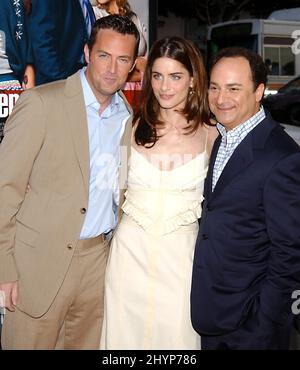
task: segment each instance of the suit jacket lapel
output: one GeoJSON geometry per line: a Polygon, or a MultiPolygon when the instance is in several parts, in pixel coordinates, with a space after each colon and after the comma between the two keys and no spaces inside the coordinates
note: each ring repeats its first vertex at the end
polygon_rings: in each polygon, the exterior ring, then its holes
{"type": "MultiPolygon", "coordinates": [[[[66,108],[75,149],[87,193],[89,192],[89,175],[90,171],[89,166],[90,159],[89,148],[88,127],[84,102],[84,98],[80,78],[80,74],[76,72],[76,74],[68,78],[66,82],[65,93],[67,98],[66,101],[66,108]]],[[[121,164],[119,170],[119,187],[120,191],[119,208],[119,217],[121,214],[121,206],[124,200],[124,194],[126,186],[128,170],[128,160],[130,156],[132,128],[132,118],[133,114],[132,109],[128,103],[123,93],[119,92],[125,103],[130,113],[130,118],[127,120],[124,132],[120,142],[121,148],[121,164]]]]}
{"type": "Polygon", "coordinates": [[[68,117],[68,121],[74,145],[75,150],[81,171],[84,183],[87,193],[89,192],[89,175],[90,171],[89,166],[90,161],[89,148],[88,127],[84,99],[79,72],[66,80],[65,92],[66,98],[66,109],[68,117]]]}
{"type": "MultiPolygon", "coordinates": [[[[251,164],[254,159],[254,153],[256,150],[260,150],[264,148],[267,139],[271,131],[278,125],[271,117],[267,111],[266,118],[255,127],[244,139],[237,147],[229,160],[226,165],[216,185],[214,190],[211,195],[211,199],[212,198],[216,197],[240,172],[244,170],[251,164]]],[[[215,156],[212,164],[211,162],[211,167],[213,167],[215,160],[215,156]]],[[[212,178],[212,168],[211,170],[211,180],[212,178]]],[[[219,144],[216,150],[218,150],[219,144]]],[[[211,188],[211,182],[210,184],[210,190],[211,188]]]]}
{"type": "Polygon", "coordinates": [[[212,194],[212,197],[215,197],[220,192],[242,171],[253,161],[252,136],[250,132],[244,139],[237,147],[229,160],[223,170],[219,178],[212,194]]]}
{"type": "Polygon", "coordinates": [[[204,186],[204,199],[205,197],[208,201],[212,193],[212,184],[213,170],[217,154],[221,141],[221,135],[219,135],[214,144],[213,147],[211,154],[209,166],[208,170],[207,175],[204,186]]]}

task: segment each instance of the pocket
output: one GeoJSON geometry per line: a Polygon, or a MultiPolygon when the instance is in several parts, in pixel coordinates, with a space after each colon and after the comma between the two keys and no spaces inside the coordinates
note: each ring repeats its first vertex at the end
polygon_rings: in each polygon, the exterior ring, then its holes
{"type": "Polygon", "coordinates": [[[35,247],[37,236],[38,238],[39,233],[35,230],[24,224],[17,221],[16,226],[16,240],[17,240],[22,243],[32,247],[35,247]]]}

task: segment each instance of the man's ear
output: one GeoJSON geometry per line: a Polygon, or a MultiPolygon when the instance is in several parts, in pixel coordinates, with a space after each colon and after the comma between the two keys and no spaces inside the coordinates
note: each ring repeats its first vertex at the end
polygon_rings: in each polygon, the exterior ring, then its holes
{"type": "Polygon", "coordinates": [[[265,86],[262,82],[261,84],[259,84],[255,92],[256,100],[258,102],[260,102],[262,100],[265,88],[265,86]]]}
{"type": "Polygon", "coordinates": [[[88,64],[90,60],[89,59],[90,52],[87,44],[85,44],[84,49],[85,60],[87,64],[88,64]]]}
{"type": "Polygon", "coordinates": [[[132,72],[134,69],[136,65],[137,60],[136,58],[128,73],[132,72]]]}

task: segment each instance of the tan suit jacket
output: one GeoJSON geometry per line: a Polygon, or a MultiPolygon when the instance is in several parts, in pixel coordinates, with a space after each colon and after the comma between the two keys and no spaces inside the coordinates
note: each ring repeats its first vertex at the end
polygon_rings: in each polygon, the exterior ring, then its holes
{"type": "MultiPolygon", "coordinates": [[[[89,176],[89,147],[87,121],[82,88],[79,72],[67,79],[41,86],[23,93],[20,97],[6,125],[5,137],[0,148],[0,283],[19,280],[19,290],[18,307],[33,317],[40,317],[48,310],[58,291],[67,272],[86,215],[83,210],[88,208],[89,176]]],[[[119,180],[124,186],[127,173],[127,160],[130,154],[130,144],[132,121],[132,113],[121,141],[123,153],[127,151],[127,158],[123,155],[119,180]]],[[[120,204],[124,197],[124,190],[120,190],[120,204]]]]}

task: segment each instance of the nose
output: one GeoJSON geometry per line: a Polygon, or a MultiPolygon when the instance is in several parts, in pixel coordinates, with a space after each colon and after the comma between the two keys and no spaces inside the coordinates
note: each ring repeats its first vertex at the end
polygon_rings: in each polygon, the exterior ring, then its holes
{"type": "Polygon", "coordinates": [[[169,87],[168,81],[167,78],[162,78],[161,83],[161,91],[167,91],[169,87]]]}
{"type": "Polygon", "coordinates": [[[114,74],[115,72],[116,74],[117,66],[117,59],[111,58],[110,61],[108,68],[110,73],[114,74]]]}
{"type": "Polygon", "coordinates": [[[223,90],[219,90],[217,95],[216,100],[217,104],[221,105],[226,99],[226,92],[223,90]]]}

